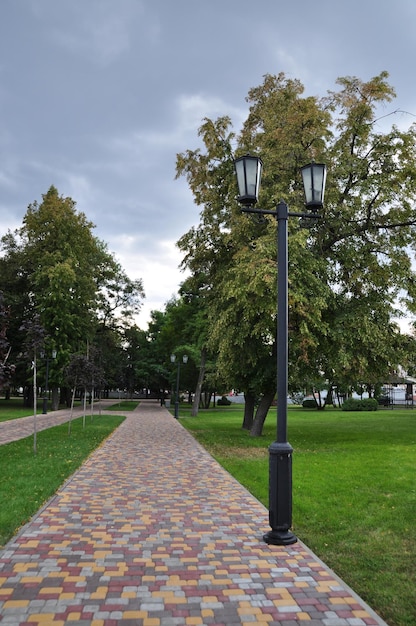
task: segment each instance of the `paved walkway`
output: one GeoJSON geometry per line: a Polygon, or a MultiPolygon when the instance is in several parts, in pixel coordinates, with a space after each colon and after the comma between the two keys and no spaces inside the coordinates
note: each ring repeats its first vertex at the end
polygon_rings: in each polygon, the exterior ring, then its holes
{"type": "Polygon", "coordinates": [[[224,470],[212,458],[167,411],[155,402],[142,402],[136,411],[128,414],[126,420],[0,553],[0,626],[150,626],[201,625],[224,626],[261,624],[267,626],[386,626],[380,618],[300,542],[288,547],[266,545],[261,538],[268,526],[266,509],[224,470]]]}
{"type": "MultiPolygon", "coordinates": [[[[0,445],[14,441],[33,435],[34,429],[34,415],[4,422],[0,422],[0,445]]],[[[62,409],[57,411],[51,411],[46,414],[37,414],[36,419],[36,431],[38,432],[66,422],[71,419],[71,411],[68,409],[62,409]]],[[[102,400],[94,405],[94,414],[98,411],[100,406],[105,409],[105,406],[114,405],[117,401],[113,399],[111,400],[102,400]]],[[[72,414],[74,419],[82,415],[84,410],[82,404],[74,407],[72,414]]],[[[91,411],[90,405],[87,405],[86,414],[89,415],[91,411]]]]}

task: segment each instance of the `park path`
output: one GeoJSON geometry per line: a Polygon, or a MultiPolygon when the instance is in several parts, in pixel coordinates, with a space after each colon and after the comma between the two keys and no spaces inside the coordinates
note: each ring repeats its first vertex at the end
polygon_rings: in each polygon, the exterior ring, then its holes
{"type": "Polygon", "coordinates": [[[384,622],[301,542],[287,547],[265,545],[261,535],[268,530],[267,510],[208,454],[167,410],[155,402],[143,401],[134,412],[126,413],[126,420],[87,460],[56,494],[0,552],[0,626],[161,626],[200,625],[223,626],[264,624],[268,626],[386,626],[384,622]]]}
{"type": "MultiPolygon", "coordinates": [[[[21,418],[0,422],[0,445],[21,439],[33,435],[34,429],[34,415],[21,418]]],[[[63,423],[68,422],[71,418],[71,409],[60,409],[60,410],[49,412],[46,414],[37,414],[36,419],[36,431],[38,432],[63,423]]],[[[112,400],[102,400],[94,405],[94,412],[98,411],[100,406],[103,410],[107,406],[117,404],[113,398],[112,400]]],[[[76,418],[83,414],[83,406],[78,406],[73,408],[72,417],[76,418]]],[[[86,411],[90,414],[90,406],[88,405],[86,411]]]]}

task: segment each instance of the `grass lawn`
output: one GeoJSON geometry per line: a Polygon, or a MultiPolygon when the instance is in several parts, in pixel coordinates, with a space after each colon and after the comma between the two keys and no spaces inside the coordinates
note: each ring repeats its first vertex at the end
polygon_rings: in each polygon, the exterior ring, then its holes
{"type": "Polygon", "coordinates": [[[33,436],[21,440],[0,446],[0,546],[7,542],[16,532],[18,528],[27,522],[36,512],[56,491],[59,487],[82,463],[89,455],[125,418],[115,415],[102,415],[82,429],[82,417],[72,420],[71,436],[68,438],[68,423],[63,424],[37,433],[37,455],[33,454],[33,436]]]}
{"type": "MultiPolygon", "coordinates": [[[[28,416],[33,415],[33,408],[23,407],[23,398],[12,398],[9,400],[5,400],[3,397],[0,401],[0,422],[19,418],[28,416]]],[[[37,404],[37,413],[41,415],[43,406],[42,400],[39,400],[37,404]]]]}
{"type": "MultiPolygon", "coordinates": [[[[396,626],[415,626],[416,622],[416,411],[407,409],[357,413],[334,410],[317,411],[290,407],[288,417],[289,441],[294,448],[293,467],[293,531],[303,541],[390,624],[396,626]]],[[[180,412],[181,421],[221,464],[267,506],[268,502],[268,446],[276,437],[276,410],[270,412],[261,438],[253,438],[241,428],[243,408],[233,405],[200,412],[197,418],[186,417],[188,409],[183,405],[180,412]]],[[[261,528],[259,534],[269,529],[261,528]]]]}
{"type": "MultiPolygon", "coordinates": [[[[8,400],[1,398],[0,401],[0,422],[21,418],[22,417],[33,416],[33,407],[23,407],[23,398],[14,397],[8,400]]],[[[37,415],[41,415],[43,411],[43,399],[38,397],[37,406],[37,415]]],[[[48,406],[48,413],[52,413],[50,400],[48,406]]],[[[61,405],[59,409],[67,409],[67,405],[61,405]]],[[[79,400],[74,403],[76,407],[80,406],[80,402],[79,400]]]]}
{"type": "MultiPolygon", "coordinates": [[[[33,415],[33,408],[23,407],[23,398],[11,398],[10,400],[0,399],[0,422],[33,415]]],[[[119,411],[133,411],[138,406],[139,402],[130,400],[115,400],[114,404],[110,406],[106,406],[104,410],[119,411]]],[[[37,414],[41,416],[43,407],[43,400],[39,398],[37,405],[37,414]]],[[[99,402],[95,398],[94,406],[98,406],[99,402]]],[[[75,406],[80,406],[80,401],[77,401],[75,406]]],[[[87,408],[87,412],[90,411],[90,406],[88,403],[87,408]]],[[[49,405],[49,413],[50,409],[50,402],[49,405]]]]}

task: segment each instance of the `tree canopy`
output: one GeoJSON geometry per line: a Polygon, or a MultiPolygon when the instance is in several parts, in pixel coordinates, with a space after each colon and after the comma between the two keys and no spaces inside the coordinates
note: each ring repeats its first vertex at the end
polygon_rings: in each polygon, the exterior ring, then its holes
{"type": "MultiPolygon", "coordinates": [[[[327,163],[328,181],[322,219],[307,224],[296,218],[289,219],[289,372],[291,388],[308,388],[318,377],[336,385],[368,384],[369,388],[395,368],[400,357],[400,335],[394,321],[400,311],[415,310],[415,278],[412,265],[416,236],[415,187],[416,179],[415,124],[404,130],[395,125],[387,128],[388,116],[378,117],[380,109],[387,106],[395,96],[385,71],[366,82],[354,77],[339,78],[336,89],[323,97],[305,96],[303,84],[282,74],[265,76],[262,84],[248,91],[249,112],[238,134],[233,131],[230,117],[204,120],[199,131],[202,147],[177,155],[177,176],[185,176],[201,212],[199,225],[183,235],[177,244],[184,254],[183,266],[189,268],[203,295],[207,313],[208,345],[217,350],[220,373],[233,387],[272,398],[271,389],[275,389],[276,269],[276,224],[274,218],[242,215],[237,205],[233,157],[249,152],[261,156],[264,166],[260,200],[262,208],[270,208],[282,199],[296,210],[304,204],[299,168],[311,160],[327,163]]],[[[253,435],[261,432],[264,411],[254,426],[253,435]]]]}
{"type": "MultiPolygon", "coordinates": [[[[75,201],[61,196],[53,185],[42,197],[41,204],[36,201],[29,205],[21,227],[14,232],[9,232],[2,237],[3,255],[0,259],[0,288],[10,312],[9,339],[15,354],[19,353],[24,340],[23,325],[36,317],[44,333],[43,350],[57,350],[57,357],[51,365],[50,380],[51,387],[60,385],[64,383],[63,370],[69,362],[71,354],[87,351],[87,345],[93,341],[101,325],[109,325],[114,328],[132,321],[133,316],[139,309],[143,292],[141,281],[133,281],[129,279],[120,265],[109,252],[106,245],[93,234],[93,225],[82,212],[77,211],[75,201]]],[[[22,370],[20,384],[24,384],[24,375],[22,370]]]]}

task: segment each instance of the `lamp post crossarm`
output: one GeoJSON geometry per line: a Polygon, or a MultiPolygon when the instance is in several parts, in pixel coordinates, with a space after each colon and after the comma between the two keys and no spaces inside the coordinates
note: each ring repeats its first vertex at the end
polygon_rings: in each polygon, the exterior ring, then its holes
{"type": "Polygon", "coordinates": [[[245,213],[251,213],[265,215],[272,215],[276,217],[277,215],[277,211],[275,210],[258,209],[249,207],[241,207],[241,211],[245,213]]]}
{"type": "MultiPolygon", "coordinates": [[[[273,210],[265,209],[258,209],[250,207],[241,207],[241,211],[244,213],[249,213],[265,215],[272,215],[276,218],[279,218],[279,214],[277,208],[273,210]]],[[[310,212],[304,212],[300,213],[296,212],[291,212],[287,211],[287,217],[296,217],[314,219],[320,219],[323,217],[319,214],[310,212]]],[[[283,219],[287,218],[285,216],[283,219]]]]}

